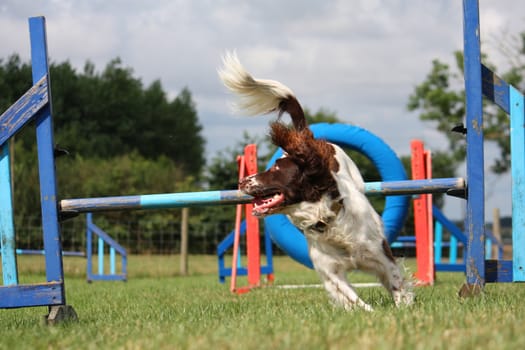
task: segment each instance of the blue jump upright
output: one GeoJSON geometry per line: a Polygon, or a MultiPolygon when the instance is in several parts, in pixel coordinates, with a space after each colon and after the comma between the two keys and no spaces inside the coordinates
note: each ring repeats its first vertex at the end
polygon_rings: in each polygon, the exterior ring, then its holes
{"type": "Polygon", "coordinates": [[[466,102],[467,154],[467,176],[468,186],[467,195],[466,226],[468,242],[466,262],[467,279],[463,294],[468,294],[472,291],[476,292],[485,282],[485,265],[484,256],[480,259],[480,252],[484,252],[484,226],[485,222],[484,215],[484,168],[483,135],[483,119],[481,85],[481,63],[479,17],[479,5],[477,1],[464,0],[464,62],[466,102]]]}
{"type": "Polygon", "coordinates": [[[87,281],[90,282],[97,280],[106,281],[127,281],[127,250],[119,244],[93,222],[92,213],[87,213],[86,218],[86,256],[87,260],[86,275],[87,281]],[[97,246],[98,268],[97,272],[93,272],[93,252],[94,238],[97,238],[97,246]],[[109,272],[105,267],[105,246],[108,246],[109,254],[109,272]],[[121,256],[120,273],[117,272],[117,262],[116,258],[117,253],[121,256]]]}
{"type": "Polygon", "coordinates": [[[14,308],[32,306],[49,306],[48,322],[52,323],[60,320],[77,318],[74,310],[66,304],[60,229],[58,222],[58,201],[54,162],[54,148],[48,60],[45,21],[43,17],[29,18],[33,87],[0,117],[0,145],[2,149],[2,191],[1,202],[2,218],[1,229],[2,253],[2,261],[4,272],[4,286],[0,288],[0,308],[14,308]],[[36,121],[36,134],[37,142],[43,236],[46,268],[46,282],[33,285],[19,285],[17,279],[18,272],[16,266],[12,204],[12,195],[9,182],[5,182],[4,176],[9,170],[8,140],[26,124],[32,120],[36,121]]]}
{"type": "Polygon", "coordinates": [[[468,192],[466,226],[467,243],[466,268],[467,280],[460,293],[466,295],[475,294],[482,289],[486,282],[525,282],[525,193],[525,108],[524,95],[499,77],[481,63],[480,40],[479,5],[478,0],[463,0],[464,26],[464,56],[466,103],[467,153],[467,170],[468,192]],[[497,105],[509,115],[510,121],[512,193],[512,224],[513,256],[512,260],[487,260],[485,254],[484,181],[482,95],[497,105]]]}

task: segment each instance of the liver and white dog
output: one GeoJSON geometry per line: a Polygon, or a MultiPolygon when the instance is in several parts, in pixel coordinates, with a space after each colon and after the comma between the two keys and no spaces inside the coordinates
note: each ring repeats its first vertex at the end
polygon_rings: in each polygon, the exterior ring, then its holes
{"type": "Polygon", "coordinates": [[[411,304],[414,297],[409,283],[404,277],[392,254],[384,235],[382,221],[367,199],[364,193],[364,183],[359,171],[354,163],[341,148],[324,140],[315,139],[307,124],[302,108],[292,91],[278,81],[254,79],[243,67],[235,54],[227,54],[224,58],[224,66],[218,73],[226,87],[238,96],[237,108],[245,114],[254,115],[276,112],[281,116],[285,112],[291,116],[293,127],[289,127],[278,121],[271,123],[270,137],[273,143],[285,151],[284,156],[276,161],[270,170],[241,179],[240,186],[242,191],[254,197],[253,215],[262,216],[278,213],[286,214],[290,219],[304,234],[308,243],[311,260],[325,287],[334,302],[348,310],[358,306],[370,312],[373,308],[362,300],[347,280],[347,271],[360,270],[374,274],[391,294],[396,305],[411,304]]]}

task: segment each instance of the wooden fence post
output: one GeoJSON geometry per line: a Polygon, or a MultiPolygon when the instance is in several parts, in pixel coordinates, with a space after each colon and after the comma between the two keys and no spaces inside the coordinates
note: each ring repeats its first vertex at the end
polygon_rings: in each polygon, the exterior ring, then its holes
{"type": "Polygon", "coordinates": [[[189,208],[187,207],[182,208],[181,221],[181,232],[180,255],[180,274],[185,277],[188,273],[188,224],[189,208]]]}

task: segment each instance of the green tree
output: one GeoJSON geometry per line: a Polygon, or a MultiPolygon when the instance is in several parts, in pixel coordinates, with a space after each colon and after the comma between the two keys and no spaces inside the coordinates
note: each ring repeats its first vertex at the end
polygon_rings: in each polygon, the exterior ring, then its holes
{"type": "MultiPolygon", "coordinates": [[[[455,69],[437,59],[432,62],[432,69],[423,82],[415,87],[414,92],[410,95],[407,107],[409,111],[419,111],[421,120],[435,123],[438,131],[444,134],[448,141],[448,161],[456,166],[450,168],[455,169],[465,158],[466,147],[464,135],[458,133],[450,132],[454,127],[463,123],[465,112],[465,93],[463,88],[463,53],[458,51],[454,53],[455,61],[455,69]]],[[[491,166],[491,170],[496,173],[503,173],[509,170],[510,162],[509,118],[504,112],[490,103],[484,102],[484,135],[486,141],[495,143],[499,150],[500,155],[491,166]]],[[[511,60],[512,68],[500,75],[504,80],[520,89],[525,88],[524,82],[525,74],[525,32],[520,35],[521,41],[518,47],[514,50],[515,58],[511,60]]],[[[483,60],[487,61],[486,56],[482,55],[483,60]]],[[[490,64],[484,63],[490,68],[490,64]]]]}
{"type": "Polygon", "coordinates": [[[190,173],[195,174],[199,174],[205,164],[204,149],[205,142],[201,135],[202,126],[199,124],[196,109],[189,89],[184,88],[181,92],[169,105],[169,115],[173,116],[174,126],[170,128],[171,119],[163,118],[165,124],[163,130],[170,130],[169,140],[165,140],[165,145],[170,152],[171,158],[181,162],[186,170],[190,173]]]}
{"type": "MultiPolygon", "coordinates": [[[[140,79],[134,77],[132,68],[124,67],[118,58],[110,62],[101,73],[97,72],[94,65],[88,61],[80,74],[68,62],[52,63],[50,69],[55,135],[55,142],[70,151],[70,156],[57,159],[57,178],[60,198],[67,198],[188,191],[195,191],[204,163],[204,140],[201,135],[202,130],[190,91],[186,87],[176,98],[168,99],[159,80],[145,88],[140,79]]],[[[17,222],[17,227],[38,225],[40,221],[40,201],[34,123],[30,124],[17,135],[14,149],[15,213],[23,222],[17,222]]],[[[21,61],[18,55],[13,55],[5,60],[0,60],[0,108],[2,112],[31,87],[31,66],[21,61]]],[[[178,215],[178,211],[149,214],[137,211],[122,213],[108,213],[107,217],[139,220],[143,217],[155,215],[156,221],[164,225],[178,215]]],[[[132,229],[123,227],[121,231],[132,234],[132,229]]]]}
{"type": "MultiPolygon", "coordinates": [[[[444,133],[449,142],[450,160],[456,164],[460,163],[465,158],[465,139],[463,134],[451,132],[453,128],[461,123],[465,114],[464,103],[464,91],[451,88],[451,79],[459,79],[459,75],[450,71],[450,66],[435,59],[432,63],[432,68],[425,81],[416,86],[413,94],[409,96],[409,101],[407,106],[410,111],[421,110],[420,119],[424,121],[434,121],[439,132],[444,133]]],[[[456,59],[458,63],[462,56],[456,53],[456,59]]]]}
{"type": "Polygon", "coordinates": [[[326,108],[321,107],[314,113],[311,112],[309,108],[305,107],[304,110],[305,117],[308,123],[308,124],[323,123],[343,123],[337,116],[336,112],[330,110],[326,108]]]}
{"type": "Polygon", "coordinates": [[[18,55],[14,54],[5,59],[0,59],[0,91],[2,92],[0,95],[0,108],[2,113],[24,93],[32,86],[31,81],[31,68],[29,64],[23,63],[18,55]]]}
{"type": "MultiPolygon", "coordinates": [[[[205,141],[201,134],[202,130],[190,90],[186,88],[172,100],[168,99],[159,80],[155,81],[145,89],[140,79],[135,77],[131,68],[123,66],[121,60],[117,58],[109,62],[101,73],[96,72],[95,66],[90,62],[86,62],[82,73],[78,73],[69,62],[52,63],[50,68],[55,134],[55,142],[72,153],[88,157],[109,157],[122,155],[134,151],[148,158],[165,156],[175,161],[189,173],[198,178],[205,164],[204,149],[205,141]]],[[[0,88],[2,92],[0,99],[0,109],[5,110],[31,86],[31,66],[21,61],[18,55],[12,55],[5,61],[0,59],[0,88]]],[[[34,135],[25,132],[21,137],[21,141],[28,150],[34,148],[34,135]]]]}

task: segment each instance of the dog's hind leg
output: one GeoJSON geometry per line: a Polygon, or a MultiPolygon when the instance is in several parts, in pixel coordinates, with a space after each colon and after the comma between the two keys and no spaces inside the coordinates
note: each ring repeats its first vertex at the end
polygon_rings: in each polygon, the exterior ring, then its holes
{"type": "Polygon", "coordinates": [[[383,266],[383,268],[376,272],[380,280],[385,287],[391,294],[394,300],[395,306],[407,305],[411,305],[414,299],[414,296],[410,282],[404,278],[400,268],[398,264],[394,262],[388,261],[383,266]]]}
{"type": "Polygon", "coordinates": [[[413,304],[414,296],[410,281],[405,279],[399,265],[397,264],[388,244],[385,239],[382,244],[383,254],[371,254],[368,259],[360,264],[359,269],[375,274],[379,279],[383,285],[391,294],[395,302],[396,306],[413,304]]]}

